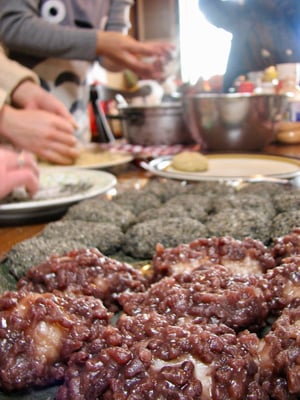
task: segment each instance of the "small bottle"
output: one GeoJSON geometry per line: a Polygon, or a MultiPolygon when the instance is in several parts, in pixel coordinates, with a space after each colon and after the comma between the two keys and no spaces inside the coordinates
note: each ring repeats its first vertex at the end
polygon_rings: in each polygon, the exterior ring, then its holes
{"type": "Polygon", "coordinates": [[[300,103],[299,68],[299,64],[280,64],[278,67],[278,81],[277,94],[285,94],[287,97],[287,107],[284,114],[282,122],[279,124],[277,136],[278,141],[285,143],[299,143],[300,137],[300,103]]]}
{"type": "Polygon", "coordinates": [[[260,80],[258,81],[255,89],[255,93],[264,94],[275,94],[276,92],[277,78],[277,72],[275,66],[271,66],[260,72],[261,73],[260,80]]]}
{"type": "Polygon", "coordinates": [[[238,93],[253,93],[255,88],[255,86],[253,82],[247,80],[240,83],[237,89],[238,93]]]}

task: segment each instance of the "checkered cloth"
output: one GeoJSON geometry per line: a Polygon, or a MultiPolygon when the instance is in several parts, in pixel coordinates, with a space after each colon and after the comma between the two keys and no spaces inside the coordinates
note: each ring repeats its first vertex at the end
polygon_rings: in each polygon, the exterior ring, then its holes
{"type": "Polygon", "coordinates": [[[161,156],[166,155],[174,155],[180,152],[185,151],[198,151],[202,148],[199,144],[189,145],[190,146],[180,144],[168,146],[169,145],[149,146],[145,146],[130,144],[124,140],[120,140],[112,143],[105,143],[101,144],[101,147],[107,150],[114,152],[123,152],[131,154],[137,158],[152,158],[161,156]]]}

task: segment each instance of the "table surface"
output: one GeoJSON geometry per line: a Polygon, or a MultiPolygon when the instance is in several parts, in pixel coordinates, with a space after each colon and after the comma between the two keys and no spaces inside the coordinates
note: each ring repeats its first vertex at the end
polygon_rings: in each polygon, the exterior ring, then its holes
{"type": "MultiPolygon", "coordinates": [[[[45,225],[44,223],[30,225],[7,227],[0,227],[0,260],[8,250],[9,251],[12,246],[21,241],[36,235],[44,229],[45,225]]],[[[110,172],[114,173],[118,180],[118,185],[121,187],[132,187],[146,182],[149,178],[150,174],[146,171],[136,165],[136,163],[130,163],[123,166],[111,169],[110,172]]],[[[274,144],[269,146],[265,149],[264,154],[270,154],[296,158],[300,159],[300,145],[282,145],[274,144]]]]}

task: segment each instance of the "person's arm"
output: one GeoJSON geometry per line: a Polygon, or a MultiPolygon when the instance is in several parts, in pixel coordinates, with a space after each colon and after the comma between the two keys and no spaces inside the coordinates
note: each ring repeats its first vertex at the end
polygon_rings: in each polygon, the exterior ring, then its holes
{"type": "Polygon", "coordinates": [[[0,135],[16,148],[30,151],[36,155],[39,159],[57,164],[66,165],[72,164],[80,152],[76,147],[77,141],[73,134],[74,128],[68,120],[60,116],[43,110],[31,109],[19,110],[12,107],[10,105],[4,104],[0,111],[0,135]]]}
{"type": "Polygon", "coordinates": [[[234,31],[234,27],[242,16],[243,19],[244,10],[244,6],[240,2],[227,0],[228,1],[218,0],[198,0],[199,9],[210,23],[220,28],[222,28],[230,32],[234,31]]]}
{"type": "Polygon", "coordinates": [[[15,106],[26,109],[33,109],[46,111],[57,115],[62,117],[68,121],[71,126],[76,130],[77,127],[76,123],[73,117],[67,109],[64,104],[53,95],[45,90],[37,84],[29,80],[23,80],[19,85],[15,87],[11,94],[11,103],[15,106]]]}
{"type": "Polygon", "coordinates": [[[24,67],[18,63],[8,59],[2,47],[0,45],[0,108],[5,103],[11,103],[15,106],[22,108],[33,109],[39,109],[59,115],[67,120],[76,128],[76,124],[72,116],[63,104],[51,94],[40,87],[38,76],[32,71],[24,67]]]}
{"type": "Polygon", "coordinates": [[[33,152],[42,159],[60,164],[71,164],[78,155],[78,151],[76,148],[76,140],[73,134],[75,127],[75,121],[63,104],[52,95],[39,86],[37,77],[29,70],[21,66],[17,63],[7,59],[3,51],[0,51],[0,135],[18,148],[26,149],[33,152]],[[7,104],[10,101],[14,105],[26,110],[21,110],[15,109],[7,104]]]}
{"type": "Polygon", "coordinates": [[[2,89],[1,88],[0,86],[0,111],[5,102],[7,97],[7,92],[2,89]]]}
{"type": "Polygon", "coordinates": [[[3,101],[10,102],[11,100],[11,95],[14,91],[21,83],[25,81],[29,81],[33,84],[39,84],[39,80],[36,74],[30,70],[13,61],[8,59],[4,52],[3,48],[0,45],[0,88],[2,91],[2,96],[3,101]]]}
{"type": "Polygon", "coordinates": [[[153,79],[162,80],[166,78],[164,66],[171,60],[172,56],[171,56],[174,46],[169,43],[159,42],[141,42],[127,35],[124,35],[118,32],[113,32],[99,31],[98,36],[98,43],[97,52],[103,55],[101,62],[102,66],[112,71],[120,71],[126,67],[145,79],[153,79]],[[154,59],[149,62],[146,61],[147,58],[154,59]]]}
{"type": "Polygon", "coordinates": [[[39,0],[0,0],[0,38],[6,47],[13,51],[20,52],[37,57],[46,58],[52,57],[70,59],[78,59],[91,61],[95,59],[96,55],[97,29],[88,29],[58,25],[49,22],[40,17],[39,12],[39,0]]]}
{"type": "Polygon", "coordinates": [[[133,38],[127,35],[129,29],[131,25],[130,18],[130,9],[133,4],[133,0],[112,0],[106,25],[98,31],[97,38],[97,47],[96,51],[100,58],[100,62],[103,67],[114,72],[120,71],[125,68],[130,69],[143,78],[161,79],[165,79],[164,64],[170,60],[172,51],[175,49],[170,43],[157,42],[149,43],[151,42],[144,43],[133,38]],[[142,59],[147,57],[154,58],[154,62],[150,63],[146,62],[142,59]]]}
{"type": "Polygon", "coordinates": [[[159,79],[164,78],[162,71],[161,62],[149,64],[142,61],[142,57],[150,56],[167,58],[166,54],[171,52],[173,48],[170,44],[159,43],[149,44],[140,42],[122,33],[127,29],[126,19],[128,15],[131,0],[113,0],[106,25],[97,29],[81,28],[52,24],[42,19],[39,15],[39,0],[9,0],[0,0],[0,38],[11,51],[18,51],[37,57],[45,57],[66,58],[86,60],[94,60],[101,56],[109,58],[109,62],[103,58],[103,66],[113,71],[117,65],[119,71],[127,67],[143,77],[150,77],[159,79]],[[119,28],[119,32],[111,31],[119,28]]]}

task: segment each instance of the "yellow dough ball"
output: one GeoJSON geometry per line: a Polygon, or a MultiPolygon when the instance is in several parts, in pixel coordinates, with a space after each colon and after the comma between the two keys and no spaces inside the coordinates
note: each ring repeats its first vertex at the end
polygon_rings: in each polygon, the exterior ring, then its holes
{"type": "Polygon", "coordinates": [[[208,168],[208,160],[203,154],[196,152],[181,152],[174,156],[172,160],[171,165],[173,168],[181,171],[192,172],[202,172],[207,170],[208,168]]]}

